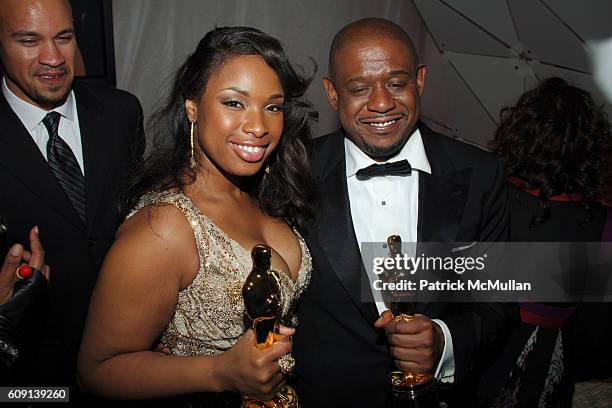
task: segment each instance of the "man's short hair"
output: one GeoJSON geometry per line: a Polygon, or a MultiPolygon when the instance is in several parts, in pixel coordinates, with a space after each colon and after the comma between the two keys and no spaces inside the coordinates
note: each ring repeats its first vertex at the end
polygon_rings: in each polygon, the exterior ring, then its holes
{"type": "Polygon", "coordinates": [[[362,36],[372,37],[379,36],[398,40],[404,42],[413,58],[414,68],[418,67],[418,55],[411,39],[407,33],[398,25],[388,20],[380,18],[365,18],[352,22],[345,26],[334,36],[330,50],[329,57],[328,68],[330,77],[333,78],[335,71],[334,62],[338,51],[347,45],[355,41],[359,41],[362,36]]]}

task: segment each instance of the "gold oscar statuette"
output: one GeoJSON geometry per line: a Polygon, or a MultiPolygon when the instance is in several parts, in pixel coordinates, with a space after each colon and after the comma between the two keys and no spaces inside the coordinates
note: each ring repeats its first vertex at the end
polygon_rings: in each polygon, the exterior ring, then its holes
{"type": "MultiPolygon", "coordinates": [[[[408,372],[398,369],[392,369],[387,375],[387,382],[392,394],[395,406],[405,408],[411,407],[420,408],[437,406],[435,402],[435,396],[432,389],[434,384],[432,373],[416,373],[408,372]]],[[[407,321],[415,317],[415,303],[412,298],[412,294],[405,290],[387,290],[386,299],[395,320],[403,320],[407,321]]],[[[398,283],[407,278],[408,271],[394,267],[385,270],[382,277],[385,282],[398,283]]],[[[388,236],[387,242],[390,258],[395,258],[402,255],[402,241],[399,235],[388,236]]]]}
{"type": "MultiPolygon", "coordinates": [[[[271,270],[271,248],[261,243],[252,248],[253,267],[242,288],[242,295],[244,300],[246,313],[252,324],[256,337],[256,347],[263,349],[268,348],[281,337],[279,333],[279,321],[282,309],[280,278],[277,271],[271,270]]],[[[288,385],[284,385],[271,401],[262,401],[251,397],[243,396],[242,408],[294,408],[299,407],[298,398],[295,390],[288,385]]]]}

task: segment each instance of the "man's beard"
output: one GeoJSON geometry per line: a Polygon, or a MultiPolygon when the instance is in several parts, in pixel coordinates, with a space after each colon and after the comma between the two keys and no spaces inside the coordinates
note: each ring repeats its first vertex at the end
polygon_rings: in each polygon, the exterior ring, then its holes
{"type": "Polygon", "coordinates": [[[409,138],[410,134],[407,135],[395,143],[389,146],[380,147],[367,144],[368,143],[363,143],[363,148],[362,149],[367,155],[373,159],[385,160],[392,157],[398,153],[403,147],[409,138]]]}
{"type": "Polygon", "coordinates": [[[42,95],[37,92],[32,100],[42,106],[48,107],[52,109],[63,104],[66,100],[71,90],[70,86],[66,88],[63,93],[54,93],[62,88],[58,87],[56,88],[51,88],[52,94],[48,96],[46,95],[42,95]]]}
{"type": "MultiPolygon", "coordinates": [[[[64,65],[60,67],[55,69],[55,71],[61,71],[66,77],[66,86],[64,90],[62,86],[52,86],[48,88],[44,92],[40,92],[40,90],[34,89],[33,94],[28,96],[39,105],[52,109],[63,104],[67,99],[72,87],[73,77],[69,79],[68,75],[69,71],[64,65]]],[[[32,76],[42,75],[50,71],[44,68],[42,69],[38,69],[32,72],[32,76]]]]}

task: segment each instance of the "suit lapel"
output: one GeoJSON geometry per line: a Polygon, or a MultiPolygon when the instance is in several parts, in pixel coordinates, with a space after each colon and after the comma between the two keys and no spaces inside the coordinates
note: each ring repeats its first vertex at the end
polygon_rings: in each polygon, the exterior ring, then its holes
{"type": "MultiPolygon", "coordinates": [[[[432,169],[432,174],[419,173],[419,193],[417,233],[418,240],[417,253],[427,252],[420,245],[420,243],[446,242],[450,243],[455,242],[463,215],[469,189],[473,169],[470,167],[458,170],[454,166],[451,159],[436,138],[445,136],[436,136],[427,128],[421,125],[420,129],[427,157],[432,169]]],[[[430,303],[418,303],[415,312],[423,314],[430,303]]]]}
{"type": "Polygon", "coordinates": [[[456,172],[452,175],[419,174],[419,205],[418,242],[453,242],[458,234],[472,171],[471,167],[456,172]]]}
{"type": "Polygon", "coordinates": [[[43,156],[30,135],[24,127],[20,120],[7,103],[3,95],[0,91],[0,164],[36,196],[40,201],[54,210],[57,214],[81,229],[83,224],[43,156]]]}
{"type": "Polygon", "coordinates": [[[104,163],[108,163],[107,156],[108,146],[105,146],[104,133],[104,125],[102,122],[103,105],[86,89],[76,85],[75,90],[79,120],[79,125],[83,149],[86,186],[86,201],[87,215],[86,219],[87,231],[91,232],[93,228],[102,192],[105,186],[103,184],[107,182],[111,177],[103,177],[110,169],[106,168],[104,163]]]}
{"type": "Polygon", "coordinates": [[[328,137],[329,148],[322,149],[322,153],[326,155],[320,158],[318,164],[323,171],[320,177],[320,196],[322,211],[322,215],[318,225],[318,238],[324,252],[335,273],[353,301],[365,318],[371,324],[377,319],[378,315],[369,287],[369,283],[362,260],[352,221],[346,179],[345,157],[343,142],[344,137],[339,131],[328,137]],[[370,299],[367,303],[362,299],[370,299]]]}
{"type": "Polygon", "coordinates": [[[426,153],[432,169],[432,174],[419,173],[419,215],[417,233],[419,242],[454,242],[458,233],[469,189],[473,169],[470,167],[458,170],[453,166],[452,161],[430,130],[422,126],[420,128],[426,153]]]}

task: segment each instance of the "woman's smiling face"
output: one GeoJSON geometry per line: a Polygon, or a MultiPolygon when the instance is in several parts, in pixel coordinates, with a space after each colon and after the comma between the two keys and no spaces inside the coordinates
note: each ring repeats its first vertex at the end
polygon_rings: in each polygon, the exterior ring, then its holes
{"type": "Polygon", "coordinates": [[[228,59],[211,75],[204,93],[198,102],[187,100],[186,107],[188,117],[196,122],[199,162],[206,167],[209,163],[215,166],[221,171],[231,176],[252,176],[258,172],[279,143],[283,129],[283,114],[284,92],[280,81],[275,71],[258,55],[238,55],[228,59]]]}

